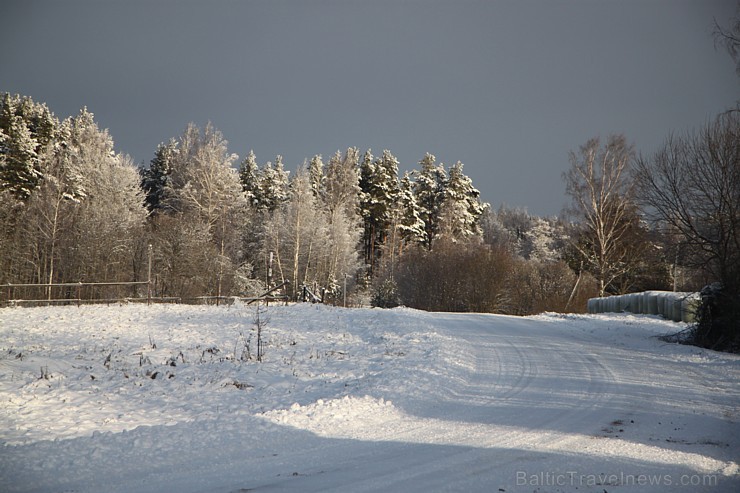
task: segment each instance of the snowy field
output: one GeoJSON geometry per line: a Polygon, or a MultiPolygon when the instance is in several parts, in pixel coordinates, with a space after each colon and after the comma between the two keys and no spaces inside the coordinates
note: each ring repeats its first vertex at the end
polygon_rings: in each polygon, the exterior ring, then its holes
{"type": "Polygon", "coordinates": [[[740,492],[740,357],[660,341],[654,336],[677,331],[682,325],[644,316],[622,315],[567,316],[552,314],[522,318],[477,314],[439,314],[411,310],[347,309],[306,305],[271,307],[263,314],[264,361],[258,362],[253,307],[151,306],[131,305],[0,309],[0,492],[184,492],[363,491],[608,492],[683,491],[740,492]]]}

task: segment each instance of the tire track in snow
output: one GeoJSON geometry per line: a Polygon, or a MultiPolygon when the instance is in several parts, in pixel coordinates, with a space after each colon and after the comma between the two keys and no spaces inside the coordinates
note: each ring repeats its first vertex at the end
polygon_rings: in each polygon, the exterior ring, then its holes
{"type": "Polygon", "coordinates": [[[554,324],[535,331],[523,319],[495,316],[434,314],[437,330],[460,338],[470,350],[468,365],[457,365],[452,382],[458,383],[454,388],[425,390],[435,392],[424,402],[437,401],[436,405],[425,408],[406,403],[401,407],[412,411],[407,413],[389,402],[368,397],[325,402],[267,413],[265,417],[274,422],[313,432],[318,436],[377,442],[394,442],[493,449],[572,456],[574,460],[585,457],[644,462],[732,476],[737,473],[737,465],[702,454],[635,442],[603,435],[603,426],[614,418],[613,403],[620,398],[617,390],[627,375],[635,371],[611,356],[613,349],[591,337],[554,324]]]}

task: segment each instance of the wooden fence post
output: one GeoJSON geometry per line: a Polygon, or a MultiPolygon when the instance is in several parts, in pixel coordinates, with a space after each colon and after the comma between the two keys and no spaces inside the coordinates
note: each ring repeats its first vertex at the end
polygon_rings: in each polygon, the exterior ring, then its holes
{"type": "Polygon", "coordinates": [[[147,306],[151,305],[152,285],[151,283],[152,265],[153,247],[150,243],[148,246],[148,266],[147,289],[147,306]]]}

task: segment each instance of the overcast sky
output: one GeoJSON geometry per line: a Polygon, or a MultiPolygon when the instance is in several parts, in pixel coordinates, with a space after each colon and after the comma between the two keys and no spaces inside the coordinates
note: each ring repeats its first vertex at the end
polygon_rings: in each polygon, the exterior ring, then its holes
{"type": "Polygon", "coordinates": [[[137,163],[149,163],[159,143],[180,135],[189,121],[203,127],[210,120],[229,142],[230,151],[242,157],[253,148],[261,165],[281,153],[289,170],[317,153],[327,157],[352,145],[379,155],[386,148],[399,158],[402,170],[414,168],[427,151],[449,166],[460,159],[484,198],[494,206],[521,206],[538,215],[556,215],[567,202],[561,175],[568,165],[567,154],[592,137],[622,132],[642,153],[654,153],[670,131],[682,132],[700,125],[740,100],[740,79],[727,52],[715,48],[711,30],[715,19],[726,26],[738,10],[736,0],[453,1],[449,0],[142,1],[56,1],[4,0],[0,19],[0,91],[23,94],[48,105],[60,119],[77,113],[83,105],[93,112],[100,127],[109,129],[118,151],[130,154],[137,163]]]}

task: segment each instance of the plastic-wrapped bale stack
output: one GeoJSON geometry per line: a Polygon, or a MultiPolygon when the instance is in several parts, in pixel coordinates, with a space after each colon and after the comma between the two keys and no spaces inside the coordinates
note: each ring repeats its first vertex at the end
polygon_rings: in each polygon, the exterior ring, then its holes
{"type": "Polygon", "coordinates": [[[655,291],[647,291],[645,292],[599,298],[592,298],[588,300],[587,308],[589,313],[626,312],[641,314],[660,315],[667,319],[678,322],[693,322],[700,299],[698,293],[655,291]]]}

